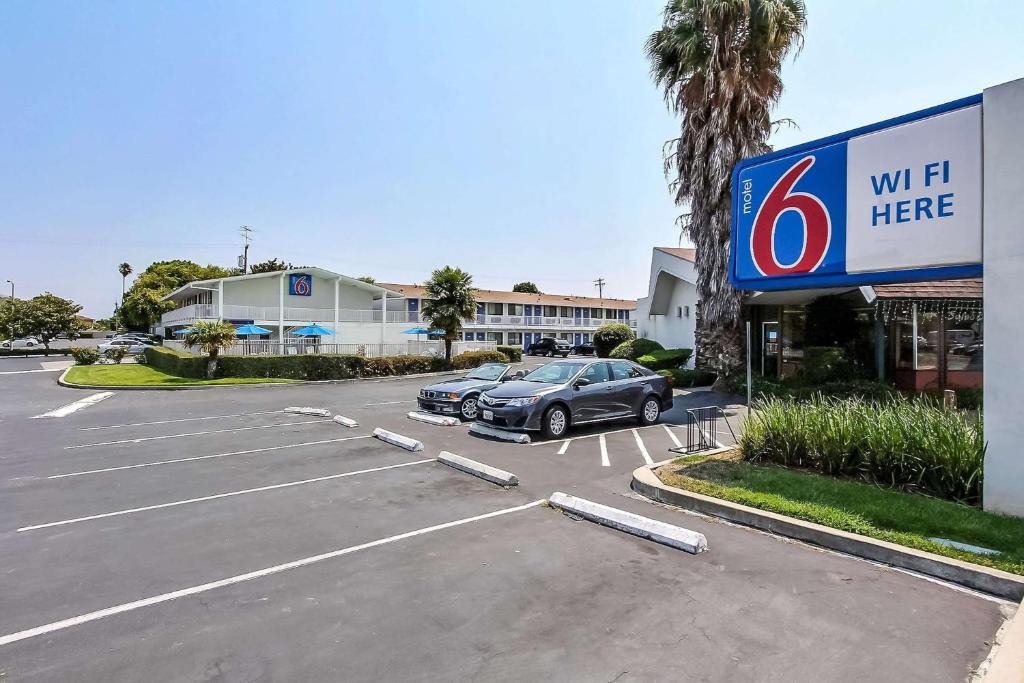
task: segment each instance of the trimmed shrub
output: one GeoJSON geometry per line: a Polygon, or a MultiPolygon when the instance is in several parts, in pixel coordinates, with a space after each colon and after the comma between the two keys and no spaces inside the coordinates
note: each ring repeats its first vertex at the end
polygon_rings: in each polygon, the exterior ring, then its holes
{"type": "Polygon", "coordinates": [[[684,388],[706,386],[710,386],[716,381],[717,377],[715,373],[701,369],[678,369],[662,369],[657,371],[657,374],[672,378],[674,387],[679,388],[684,388]]]}
{"type": "Polygon", "coordinates": [[[474,368],[486,363],[504,363],[508,362],[508,358],[502,353],[495,351],[472,351],[463,353],[453,358],[453,367],[456,369],[469,369],[474,368]]]}
{"type": "Polygon", "coordinates": [[[524,350],[520,347],[516,346],[498,345],[497,347],[497,351],[505,355],[509,361],[506,362],[521,362],[524,350]]]}
{"type": "Polygon", "coordinates": [[[618,345],[610,352],[609,357],[611,358],[635,360],[640,356],[664,349],[660,343],[652,340],[641,338],[626,341],[618,345]]]}
{"type": "Polygon", "coordinates": [[[117,346],[108,349],[102,353],[108,359],[112,361],[116,364],[120,364],[122,361],[129,353],[127,347],[117,346]]]}
{"type": "Polygon", "coordinates": [[[599,357],[607,358],[612,350],[624,342],[634,339],[635,335],[628,325],[620,323],[610,323],[602,326],[598,328],[593,337],[593,343],[596,351],[599,357]]]}
{"type": "Polygon", "coordinates": [[[182,377],[195,378],[205,378],[206,364],[206,359],[191,354],[164,347],[156,347],[150,346],[145,348],[144,355],[147,364],[165,373],[182,377]]]}
{"type": "Polygon", "coordinates": [[[926,398],[910,399],[899,397],[883,402],[855,398],[839,399],[819,395],[806,401],[772,398],[761,399],[747,422],[739,444],[744,458],[753,461],[763,460],[786,466],[811,468],[833,475],[855,476],[883,486],[923,493],[975,505],[980,503],[985,445],[981,413],[970,414],[945,408],[939,403],[926,398]]]}
{"type": "Polygon", "coordinates": [[[674,349],[655,351],[641,355],[634,360],[640,364],[652,370],[673,369],[683,368],[687,363],[692,354],[693,350],[684,348],[680,349],[674,349]]]}
{"type": "Polygon", "coordinates": [[[225,356],[218,360],[217,377],[254,377],[295,379],[313,381],[348,379],[364,376],[369,376],[366,369],[369,362],[377,359],[367,359],[359,356],[338,354],[299,354],[301,355],[248,356],[225,356]]]}
{"type": "Polygon", "coordinates": [[[444,359],[427,356],[411,355],[400,355],[387,357],[367,358],[362,374],[373,377],[393,375],[419,374],[439,371],[444,369],[444,359]]]}
{"type": "Polygon", "coordinates": [[[91,365],[96,363],[101,358],[101,354],[97,349],[89,347],[71,347],[70,352],[72,357],[78,365],[91,365]]]}

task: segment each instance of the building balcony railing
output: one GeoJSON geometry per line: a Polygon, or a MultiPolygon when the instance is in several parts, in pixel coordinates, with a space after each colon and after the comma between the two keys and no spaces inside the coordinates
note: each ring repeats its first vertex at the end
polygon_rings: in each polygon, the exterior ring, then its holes
{"type": "MultiPolygon", "coordinates": [[[[175,309],[163,314],[161,318],[161,325],[168,326],[186,324],[195,320],[215,320],[222,316],[226,320],[248,320],[271,324],[280,320],[279,307],[244,306],[225,304],[222,313],[216,304],[195,304],[175,309]]],[[[336,311],[332,308],[306,308],[284,307],[284,320],[286,324],[297,323],[334,323],[336,311]]],[[[382,323],[382,310],[339,309],[338,314],[338,323],[382,323]]],[[[387,323],[408,323],[411,315],[404,311],[387,311],[387,323]]]]}
{"type": "Polygon", "coordinates": [[[467,322],[465,326],[470,328],[483,327],[505,328],[534,327],[565,329],[596,328],[606,324],[620,322],[634,328],[638,325],[635,320],[623,320],[596,318],[571,318],[536,316],[499,315],[479,314],[474,321],[467,322]]]}

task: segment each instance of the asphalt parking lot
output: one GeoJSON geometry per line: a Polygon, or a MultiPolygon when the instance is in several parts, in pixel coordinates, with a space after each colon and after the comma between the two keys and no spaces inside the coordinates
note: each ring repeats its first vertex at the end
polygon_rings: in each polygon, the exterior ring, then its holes
{"type": "MultiPolygon", "coordinates": [[[[153,681],[343,680],[347,681],[524,680],[599,681],[960,681],[983,659],[1009,605],[920,577],[649,503],[628,491],[629,472],[648,461],[663,461],[685,433],[684,407],[718,403],[738,422],[741,416],[726,397],[708,393],[681,394],[663,423],[642,429],[623,422],[571,433],[568,440],[523,445],[478,438],[464,426],[439,427],[407,419],[423,379],[165,392],[119,392],[62,418],[31,417],[95,393],[57,388],[54,373],[0,374],[0,680],[153,681]],[[710,551],[694,556],[561,514],[541,502],[557,490],[693,529],[706,535],[710,551]],[[508,491],[434,461],[442,449],[517,473],[521,485],[508,491]],[[280,412],[294,405],[322,407],[359,421],[348,429],[325,419],[280,412]],[[369,436],[377,426],[421,440],[425,450],[411,453],[369,436]]],[[[35,361],[5,360],[2,371],[35,361]]]]}

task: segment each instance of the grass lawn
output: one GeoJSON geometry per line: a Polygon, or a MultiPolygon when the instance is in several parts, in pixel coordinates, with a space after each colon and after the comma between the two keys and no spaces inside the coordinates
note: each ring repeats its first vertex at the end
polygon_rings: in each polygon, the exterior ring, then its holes
{"type": "Polygon", "coordinates": [[[284,383],[298,381],[289,379],[245,378],[231,377],[211,380],[180,377],[164,373],[147,365],[133,364],[122,364],[118,365],[93,365],[73,366],[66,375],[66,381],[78,384],[104,386],[154,386],[227,385],[262,383],[284,383]]]}
{"type": "Polygon", "coordinates": [[[656,473],[664,483],[675,487],[890,542],[1024,575],[1024,519],[988,513],[980,509],[922,495],[881,488],[870,484],[770,465],[756,465],[741,460],[702,458],[682,458],[660,468],[656,473]],[[931,541],[927,537],[936,537],[1000,551],[1000,555],[986,555],[959,550],[931,541]]]}

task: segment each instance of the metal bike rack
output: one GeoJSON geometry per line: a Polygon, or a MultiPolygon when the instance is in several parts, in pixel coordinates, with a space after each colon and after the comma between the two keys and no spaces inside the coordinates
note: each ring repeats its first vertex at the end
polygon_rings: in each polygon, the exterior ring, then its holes
{"type": "Polygon", "coordinates": [[[687,425],[686,453],[695,453],[721,447],[717,439],[718,430],[717,419],[720,415],[724,420],[734,443],[739,443],[725,412],[720,406],[714,405],[712,406],[698,407],[685,410],[689,418],[687,425]]]}

